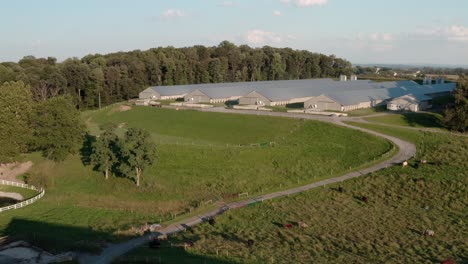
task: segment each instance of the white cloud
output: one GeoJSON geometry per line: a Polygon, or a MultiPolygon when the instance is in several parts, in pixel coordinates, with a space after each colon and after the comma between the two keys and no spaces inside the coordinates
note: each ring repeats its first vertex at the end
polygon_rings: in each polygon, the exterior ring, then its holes
{"type": "Polygon", "coordinates": [[[282,15],[281,11],[275,10],[274,12],[273,10],[273,15],[276,16],[282,16],[282,15]]]}
{"type": "Polygon", "coordinates": [[[359,33],[353,37],[346,40],[349,44],[355,45],[357,47],[375,52],[384,52],[394,49],[394,44],[395,36],[390,33],[375,33],[367,34],[363,33],[359,33]]]}
{"type": "Polygon", "coordinates": [[[468,27],[461,26],[459,25],[454,25],[450,27],[448,31],[449,37],[449,39],[456,40],[460,40],[464,41],[468,40],[468,27]]]}
{"type": "Polygon", "coordinates": [[[168,9],[163,13],[161,17],[165,19],[176,18],[180,17],[184,17],[186,14],[180,10],[176,9],[168,9]]]}
{"type": "Polygon", "coordinates": [[[302,7],[319,6],[324,5],[328,3],[328,0],[295,0],[295,2],[294,2],[296,6],[302,7]]]}
{"type": "Polygon", "coordinates": [[[413,39],[424,39],[429,40],[434,39],[450,41],[468,41],[468,27],[463,26],[459,25],[451,25],[453,26],[441,27],[427,28],[423,28],[413,33],[407,34],[407,37],[413,39]]]}
{"type": "Polygon", "coordinates": [[[220,2],[219,5],[220,6],[227,7],[231,7],[235,5],[236,4],[232,1],[222,1],[224,2],[220,2]]]}
{"type": "Polygon", "coordinates": [[[256,29],[254,30],[248,31],[245,37],[245,40],[249,43],[255,45],[261,45],[278,43],[282,42],[283,39],[281,35],[277,33],[273,32],[264,31],[262,30],[256,29]]]}
{"type": "Polygon", "coordinates": [[[451,25],[453,26],[442,28],[435,28],[431,30],[430,34],[435,37],[444,38],[450,41],[468,41],[468,27],[466,27],[459,25],[451,25]]]}

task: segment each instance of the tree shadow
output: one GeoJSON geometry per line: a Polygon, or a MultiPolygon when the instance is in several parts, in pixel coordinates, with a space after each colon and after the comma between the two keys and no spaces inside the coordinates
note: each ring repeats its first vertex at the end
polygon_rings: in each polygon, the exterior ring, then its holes
{"type": "Polygon", "coordinates": [[[441,119],[436,116],[437,115],[426,113],[405,113],[404,115],[403,113],[404,120],[411,126],[420,126],[432,128],[443,128],[444,126],[441,119]]]}
{"type": "Polygon", "coordinates": [[[68,251],[74,251],[94,253],[99,253],[106,242],[131,237],[120,236],[116,236],[111,233],[93,230],[89,228],[47,223],[20,218],[13,218],[4,232],[4,234],[13,240],[22,240],[47,251],[54,253],[58,253],[68,251]]]}
{"type": "Polygon", "coordinates": [[[86,135],[84,137],[83,144],[80,150],[80,154],[82,163],[86,166],[91,164],[91,157],[93,150],[93,143],[96,142],[96,137],[88,133],[86,133],[86,135]]]}
{"type": "MultiPolygon", "coordinates": [[[[51,253],[56,254],[69,251],[95,254],[99,254],[108,242],[123,241],[134,238],[135,236],[114,235],[111,231],[97,231],[90,228],[48,223],[19,218],[13,218],[6,229],[3,231],[3,235],[7,235],[10,242],[21,240],[29,243],[34,246],[51,253]]],[[[150,240],[144,245],[113,261],[112,263],[211,263],[232,264],[236,262],[222,260],[200,255],[191,252],[183,244],[187,245],[187,240],[177,240],[172,238],[166,241],[161,241],[161,246],[157,249],[150,249],[149,244],[150,240]]]]}

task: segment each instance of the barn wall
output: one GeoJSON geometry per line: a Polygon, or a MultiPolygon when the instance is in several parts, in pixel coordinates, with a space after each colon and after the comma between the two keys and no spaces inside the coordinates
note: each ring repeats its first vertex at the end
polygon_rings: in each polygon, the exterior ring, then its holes
{"type": "Polygon", "coordinates": [[[239,100],[239,104],[242,105],[260,105],[260,101],[262,105],[264,105],[269,106],[271,103],[271,101],[265,97],[255,92],[251,92],[245,96],[240,97],[239,100]]]}
{"type": "Polygon", "coordinates": [[[394,111],[403,110],[416,112],[425,109],[427,109],[428,105],[427,101],[422,102],[418,102],[418,101],[414,99],[412,100],[408,98],[402,97],[400,98],[396,98],[387,103],[387,109],[390,110],[394,111]]]}
{"type": "Polygon", "coordinates": [[[340,104],[325,96],[321,95],[320,96],[312,98],[304,103],[304,108],[315,108],[319,110],[325,110],[342,111],[342,109],[341,104],[340,104]]]}
{"type": "Polygon", "coordinates": [[[196,103],[210,103],[210,100],[211,98],[202,92],[198,90],[196,90],[184,96],[184,100],[185,102],[196,103]]]}
{"type": "Polygon", "coordinates": [[[191,96],[186,96],[184,97],[184,101],[192,103],[210,103],[210,98],[208,96],[204,95],[193,95],[191,96]]]}

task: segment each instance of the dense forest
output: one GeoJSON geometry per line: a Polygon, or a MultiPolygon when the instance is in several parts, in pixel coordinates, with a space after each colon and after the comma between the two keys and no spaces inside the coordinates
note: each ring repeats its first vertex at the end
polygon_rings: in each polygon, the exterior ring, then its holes
{"type": "Polygon", "coordinates": [[[9,81],[21,81],[31,87],[32,96],[34,100],[40,102],[59,95],[66,95],[72,98],[77,107],[83,109],[95,108],[99,106],[100,102],[104,105],[136,97],[140,91],[149,86],[229,82],[316,78],[321,77],[336,77],[342,74],[351,74],[352,66],[350,62],[332,55],[328,56],[303,50],[295,50],[288,48],[275,48],[267,46],[260,48],[252,48],[245,45],[237,46],[225,40],[215,47],[196,46],[183,48],[165,47],[156,48],[144,51],[118,52],[105,55],[88,55],[80,59],[71,58],[59,63],[55,58],[36,58],[32,56],[26,56],[18,62],[8,62],[0,63],[0,84],[9,81]]]}

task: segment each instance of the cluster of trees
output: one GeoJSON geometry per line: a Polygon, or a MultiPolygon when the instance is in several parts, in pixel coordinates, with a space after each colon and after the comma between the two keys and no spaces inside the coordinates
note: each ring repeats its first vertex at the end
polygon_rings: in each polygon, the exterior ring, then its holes
{"type": "Polygon", "coordinates": [[[427,67],[423,67],[422,72],[426,73],[427,74],[431,74],[450,75],[468,75],[468,69],[466,68],[456,67],[458,68],[453,68],[427,67]]]}
{"type": "Polygon", "coordinates": [[[183,48],[162,47],[143,51],[120,52],[104,55],[89,55],[82,58],[71,58],[59,63],[53,58],[36,58],[32,56],[25,57],[17,63],[10,62],[0,63],[0,84],[9,81],[21,81],[30,86],[34,101],[43,101],[59,95],[66,95],[72,98],[74,104],[81,108],[93,108],[98,107],[102,104],[109,104],[135,97],[147,86],[209,83],[293,79],[301,79],[325,77],[336,77],[342,74],[352,74],[352,66],[350,62],[333,56],[328,56],[303,50],[295,50],[288,48],[274,48],[267,46],[260,48],[252,48],[246,45],[237,46],[225,40],[215,47],[196,46],[183,48]]]}
{"type": "Polygon", "coordinates": [[[38,102],[33,101],[30,87],[19,80],[19,82],[6,82],[0,85],[0,144],[1,148],[0,155],[0,162],[9,162],[14,160],[19,154],[34,151],[42,151],[43,155],[48,158],[54,160],[63,160],[68,154],[77,152],[81,146],[85,127],[81,119],[80,114],[70,98],[59,96],[38,102]]]}
{"type": "Polygon", "coordinates": [[[144,130],[133,128],[128,129],[123,139],[121,139],[114,133],[112,128],[109,127],[102,133],[92,145],[91,163],[93,164],[95,169],[101,172],[105,175],[106,181],[110,174],[134,178],[136,185],[140,187],[140,181],[143,170],[154,163],[156,159],[156,146],[152,141],[148,132],[144,130]]]}
{"type": "Polygon", "coordinates": [[[461,75],[458,81],[457,87],[453,94],[455,98],[455,103],[451,105],[446,109],[445,114],[445,120],[444,118],[445,123],[450,129],[462,132],[468,131],[468,76],[464,75],[461,75]]]}

